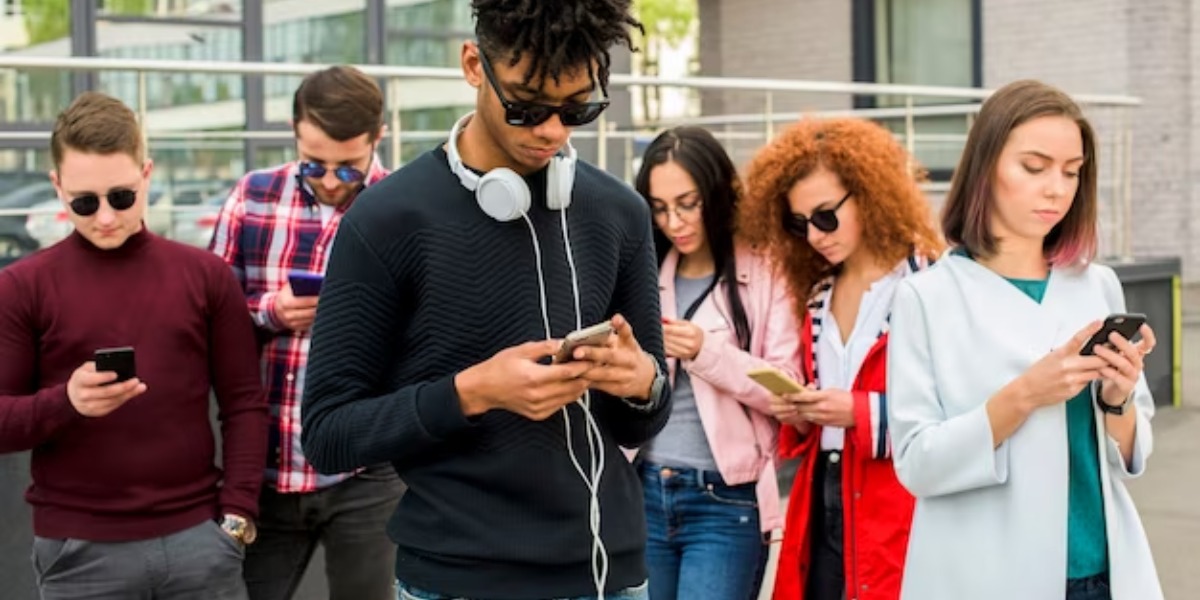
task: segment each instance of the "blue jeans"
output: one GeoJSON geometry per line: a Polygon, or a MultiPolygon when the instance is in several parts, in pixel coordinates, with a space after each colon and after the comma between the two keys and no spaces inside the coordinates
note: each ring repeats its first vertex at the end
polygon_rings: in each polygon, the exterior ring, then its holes
{"type": "MultiPolygon", "coordinates": [[[[462,598],[457,598],[436,593],[429,592],[409,586],[402,582],[398,582],[398,600],[467,600],[462,598]]],[[[605,594],[605,600],[648,600],[647,585],[643,584],[610,594],[605,594]]],[[[567,599],[555,599],[558,600],[598,600],[598,597],[593,595],[567,599]]]]}
{"type": "Polygon", "coordinates": [[[754,483],[728,487],[717,473],[642,463],[639,468],[643,484],[648,536],[646,553],[651,600],[751,600],[757,597],[767,557],[767,549],[761,530],[754,483]]]}

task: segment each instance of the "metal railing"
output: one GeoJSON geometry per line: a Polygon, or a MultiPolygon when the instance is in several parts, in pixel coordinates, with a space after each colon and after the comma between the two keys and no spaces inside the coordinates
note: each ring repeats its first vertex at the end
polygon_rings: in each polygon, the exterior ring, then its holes
{"type": "MultiPolygon", "coordinates": [[[[695,93],[761,95],[762,113],[698,115],[621,126],[602,113],[594,128],[574,131],[574,138],[595,140],[597,167],[609,168],[610,142],[618,142],[622,156],[620,170],[628,181],[632,179],[636,141],[646,139],[662,127],[681,124],[705,125],[726,144],[741,142],[761,144],[772,138],[780,124],[804,117],[853,116],[889,123],[911,155],[917,154],[919,144],[961,145],[982,102],[992,91],[984,89],[844,82],[715,77],[666,78],[613,74],[609,87],[644,92],[650,88],[691,90],[695,93]],[[779,109],[798,94],[843,97],[847,108],[821,108],[804,111],[779,109]],[[961,133],[918,133],[918,120],[960,118],[963,125],[961,133]],[[877,108],[849,108],[853,97],[890,98],[900,106],[877,108]],[[922,106],[924,100],[953,103],[922,106]]],[[[1128,112],[1142,103],[1136,96],[1077,94],[1072,97],[1089,111],[1108,111],[1096,123],[1107,159],[1102,172],[1109,251],[1127,257],[1132,255],[1131,214],[1132,120],[1128,112]]],[[[147,76],[153,73],[177,73],[252,76],[303,76],[329,65],[313,64],[7,56],[0,54],[0,69],[68,71],[109,71],[135,73],[137,80],[137,98],[134,108],[144,124],[150,115],[147,76]]],[[[400,116],[404,106],[403,81],[462,81],[460,69],[404,66],[355,65],[365,73],[382,81],[388,99],[386,136],[393,168],[400,165],[402,142],[434,141],[445,137],[445,131],[406,130],[400,116]]],[[[248,140],[290,140],[291,131],[265,130],[251,131],[157,130],[148,126],[144,132],[148,140],[161,144],[209,142],[233,145],[248,140]]],[[[48,132],[0,131],[0,148],[6,140],[47,139],[48,132]]]]}

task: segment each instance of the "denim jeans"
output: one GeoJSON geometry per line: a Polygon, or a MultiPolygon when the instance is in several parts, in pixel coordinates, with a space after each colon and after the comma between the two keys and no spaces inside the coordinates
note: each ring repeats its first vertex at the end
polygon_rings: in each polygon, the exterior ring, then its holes
{"type": "Polygon", "coordinates": [[[639,467],[643,485],[648,537],[646,553],[650,587],[650,600],[751,600],[757,597],[767,557],[767,547],[761,529],[754,483],[728,487],[717,473],[643,463],[639,467]]]}
{"type": "Polygon", "coordinates": [[[1073,579],[1068,579],[1067,585],[1066,600],[1111,600],[1107,572],[1095,576],[1073,579]]]}
{"type": "MultiPolygon", "coordinates": [[[[402,582],[398,582],[398,600],[468,600],[463,598],[457,598],[427,591],[412,587],[402,582]]],[[[604,595],[605,600],[648,600],[647,589],[647,583],[609,594],[604,595]]],[[[598,596],[592,595],[566,599],[553,599],[556,600],[598,600],[598,596]]]]}

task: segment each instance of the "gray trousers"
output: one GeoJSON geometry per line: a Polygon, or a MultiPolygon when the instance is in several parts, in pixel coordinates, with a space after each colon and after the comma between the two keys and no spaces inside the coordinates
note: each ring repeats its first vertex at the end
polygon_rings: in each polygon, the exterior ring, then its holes
{"type": "Polygon", "coordinates": [[[212,520],[207,521],[180,532],[149,540],[115,543],[90,542],[77,539],[53,539],[36,537],[33,546],[33,564],[42,600],[245,600],[247,596],[242,576],[243,547],[212,520]]]}

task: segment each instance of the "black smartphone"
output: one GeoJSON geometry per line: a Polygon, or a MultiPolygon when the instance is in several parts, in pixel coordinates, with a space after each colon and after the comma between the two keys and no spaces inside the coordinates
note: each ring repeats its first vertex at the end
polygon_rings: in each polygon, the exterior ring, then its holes
{"type": "Polygon", "coordinates": [[[1147,318],[1145,314],[1137,313],[1129,313],[1125,314],[1114,314],[1107,317],[1100,330],[1096,332],[1080,350],[1080,354],[1086,356],[1093,355],[1095,346],[1101,344],[1112,347],[1108,339],[1112,332],[1116,332],[1123,337],[1132,341],[1142,324],[1146,323],[1147,318]]]}
{"type": "Polygon", "coordinates": [[[324,277],[320,274],[298,271],[291,271],[289,274],[289,283],[291,287],[293,295],[297,297],[307,297],[319,295],[322,285],[324,277]]]}
{"type": "Polygon", "coordinates": [[[117,347],[113,348],[98,349],[93,353],[97,372],[103,372],[112,371],[117,373],[117,378],[114,383],[126,381],[136,377],[135,355],[133,347],[117,347]]]}

